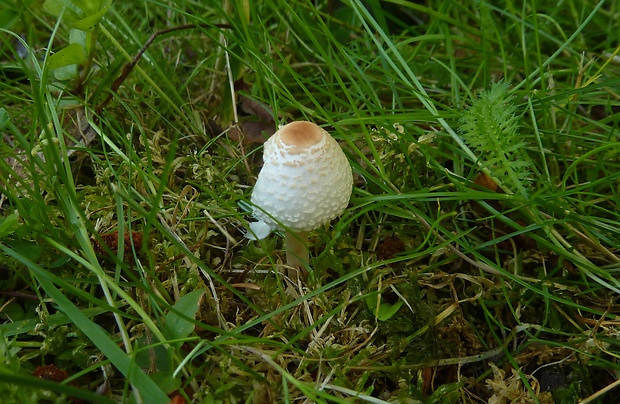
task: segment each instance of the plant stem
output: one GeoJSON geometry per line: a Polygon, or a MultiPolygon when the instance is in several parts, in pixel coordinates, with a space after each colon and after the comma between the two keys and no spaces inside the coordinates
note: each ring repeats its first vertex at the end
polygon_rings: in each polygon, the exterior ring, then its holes
{"type": "Polygon", "coordinates": [[[289,267],[288,274],[291,279],[295,281],[298,280],[300,273],[304,279],[308,274],[309,251],[308,248],[308,232],[292,232],[286,231],[285,236],[285,240],[287,263],[289,267]]]}

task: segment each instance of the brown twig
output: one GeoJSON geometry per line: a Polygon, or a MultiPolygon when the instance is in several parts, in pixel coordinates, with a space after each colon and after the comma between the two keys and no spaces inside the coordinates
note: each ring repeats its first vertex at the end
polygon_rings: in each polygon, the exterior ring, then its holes
{"type": "Polygon", "coordinates": [[[233,27],[227,24],[187,24],[169,28],[155,32],[149,38],[138,52],[132,61],[126,64],[123,68],[121,73],[117,79],[115,79],[110,88],[110,91],[107,98],[101,103],[97,109],[97,114],[100,114],[102,111],[112,99],[113,95],[127,78],[151,44],[160,36],[174,32],[196,28],[210,28],[215,27],[223,29],[232,29],[233,27]]]}

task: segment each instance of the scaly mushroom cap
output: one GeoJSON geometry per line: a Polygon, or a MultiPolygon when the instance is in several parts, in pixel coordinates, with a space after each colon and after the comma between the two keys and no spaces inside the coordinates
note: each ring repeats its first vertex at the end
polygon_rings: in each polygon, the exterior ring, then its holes
{"type": "MultiPolygon", "coordinates": [[[[261,208],[254,207],[253,214],[260,222],[254,224],[253,229],[268,227],[272,231],[280,226],[268,215],[270,215],[290,230],[298,232],[314,230],[342,213],[348,204],[352,189],[353,180],[351,166],[339,145],[327,132],[315,124],[307,121],[299,121],[290,123],[280,128],[264,145],[264,164],[260,172],[251,197],[252,203],[261,208]]],[[[258,238],[262,238],[266,234],[257,234],[258,238]]]]}

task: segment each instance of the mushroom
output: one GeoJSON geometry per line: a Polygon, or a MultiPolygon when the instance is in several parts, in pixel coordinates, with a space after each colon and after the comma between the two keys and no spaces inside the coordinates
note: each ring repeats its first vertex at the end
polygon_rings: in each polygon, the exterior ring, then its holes
{"type": "Polygon", "coordinates": [[[308,232],[328,223],[343,212],[348,204],[352,190],[353,179],[351,166],[339,145],[325,130],[313,123],[305,121],[296,121],[281,127],[264,145],[264,163],[252,193],[253,216],[260,221],[249,224],[255,239],[265,238],[274,229],[284,229],[287,264],[295,270],[289,270],[289,276],[296,280],[297,270],[307,277],[308,259],[309,255],[307,243],[308,232]]]}

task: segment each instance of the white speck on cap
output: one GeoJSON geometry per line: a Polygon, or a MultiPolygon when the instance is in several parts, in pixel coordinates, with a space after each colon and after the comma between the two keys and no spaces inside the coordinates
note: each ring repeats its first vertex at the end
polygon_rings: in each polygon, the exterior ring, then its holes
{"type": "Polygon", "coordinates": [[[352,189],[353,180],[351,166],[339,145],[327,132],[315,124],[307,121],[300,121],[290,123],[280,128],[264,145],[264,164],[253,191],[251,199],[252,203],[259,207],[253,210],[254,217],[268,225],[272,230],[279,227],[276,221],[293,231],[310,231],[330,221],[342,213],[348,204],[352,189]]]}

